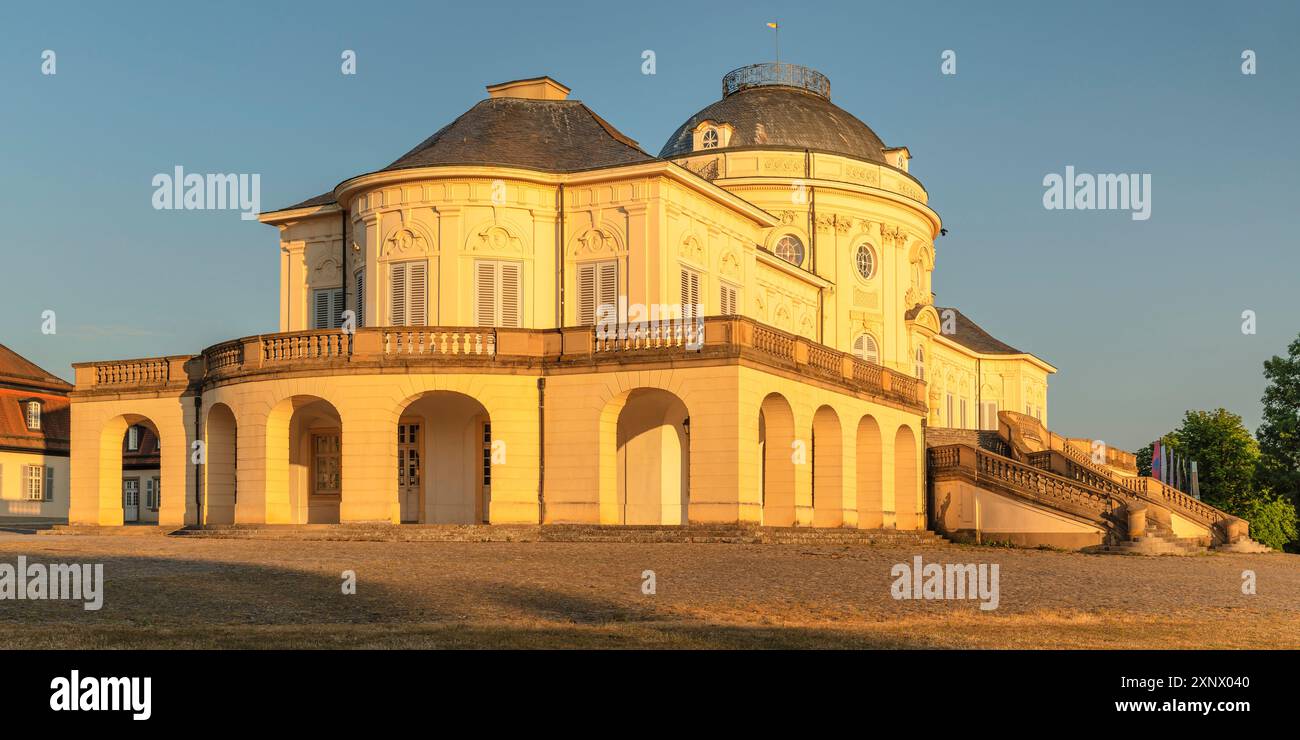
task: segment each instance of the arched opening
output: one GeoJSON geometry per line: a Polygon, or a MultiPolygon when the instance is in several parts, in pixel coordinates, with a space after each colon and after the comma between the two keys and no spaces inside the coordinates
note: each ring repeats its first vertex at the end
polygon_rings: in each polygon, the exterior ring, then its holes
{"type": "Polygon", "coordinates": [[[208,524],[233,524],[237,494],[237,424],[232,410],[224,403],[216,403],[208,409],[204,434],[205,446],[204,472],[205,476],[205,493],[204,522],[208,524]]]}
{"type": "Polygon", "coordinates": [[[397,493],[400,520],[405,523],[476,524],[490,522],[493,445],[490,416],[484,406],[470,396],[450,391],[433,391],[422,394],[407,404],[400,414],[397,426],[397,493]]]}
{"type": "Polygon", "coordinates": [[[760,406],[759,423],[759,436],[762,464],[760,479],[762,507],[762,524],[770,526],[793,526],[795,522],[795,460],[806,453],[796,445],[793,411],[787,400],[779,394],[773,392],[765,398],[760,406]]]}
{"type": "Polygon", "coordinates": [[[812,430],[812,497],[814,527],[838,527],[844,524],[844,486],[842,459],[843,454],[841,426],[837,414],[830,406],[821,406],[814,415],[812,430]]]}
{"type": "Polygon", "coordinates": [[[135,414],[125,414],[110,421],[101,433],[100,466],[101,506],[106,506],[115,499],[120,504],[123,524],[157,524],[162,498],[160,439],[157,426],[150,418],[135,414]]]}
{"type": "Polygon", "coordinates": [[[895,504],[897,528],[901,530],[921,529],[923,523],[923,510],[918,475],[918,452],[915,435],[909,426],[900,426],[896,434],[894,444],[894,474],[895,504]]]}
{"type": "Polygon", "coordinates": [[[342,495],[342,462],[343,442],[341,417],[333,405],[317,396],[292,396],[280,402],[268,417],[266,433],[267,448],[266,523],[339,523],[342,495]]]}
{"type": "Polygon", "coordinates": [[[628,393],[618,416],[616,432],[617,507],[619,524],[638,525],[679,525],[688,523],[689,514],[690,444],[688,411],[682,400],[670,392],[652,388],[638,388],[628,393]]]}
{"type": "Polygon", "coordinates": [[[864,415],[859,422],[857,432],[856,478],[858,519],[860,528],[883,528],[882,486],[883,454],[880,427],[872,416],[864,415]]]}

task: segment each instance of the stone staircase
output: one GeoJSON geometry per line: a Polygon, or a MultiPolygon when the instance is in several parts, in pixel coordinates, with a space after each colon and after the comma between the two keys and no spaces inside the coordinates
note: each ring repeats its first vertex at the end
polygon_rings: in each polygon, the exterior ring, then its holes
{"type": "Polygon", "coordinates": [[[1115,544],[1098,546],[1090,551],[1101,554],[1162,555],[1183,556],[1208,554],[1210,550],[1202,538],[1180,538],[1166,525],[1152,520],[1147,522],[1146,533],[1115,544]]]}

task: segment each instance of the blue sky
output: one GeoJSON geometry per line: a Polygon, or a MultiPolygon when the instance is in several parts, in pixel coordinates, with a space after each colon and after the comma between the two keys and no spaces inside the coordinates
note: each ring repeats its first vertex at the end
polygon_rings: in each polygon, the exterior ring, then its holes
{"type": "Polygon", "coordinates": [[[951,234],[939,240],[935,287],[940,305],[956,305],[996,336],[1058,365],[1048,400],[1054,429],[1132,449],[1176,425],[1185,409],[1224,406],[1258,425],[1263,362],[1300,333],[1300,256],[1296,196],[1300,191],[1300,55],[1291,36],[1300,22],[1297,3],[1114,2],[574,3],[386,3],[382,9],[324,1],[307,3],[27,3],[7,9],[0,33],[0,259],[0,341],[66,378],[74,361],[191,353],[225,339],[276,329],[278,262],[276,230],[229,212],[153,210],[151,177],[181,164],[188,172],[260,172],[264,210],[317,195],[349,176],[385,165],[482,98],[489,83],[548,73],[653,154],[691,113],[716,99],[725,71],[773,56],[768,20],[780,19],[782,59],[816,67],[831,78],[834,102],[868,122],[888,145],[904,145],[951,234]],[[1042,207],[1043,177],[1069,165],[1088,173],[1151,173],[1153,213],[1146,222],[1115,211],[1047,211],[1042,207]],[[339,74],[343,49],[358,52],[358,75],[339,74]],[[938,73],[943,50],[957,52],[957,75],[938,73]],[[58,334],[41,334],[41,311],[57,311],[58,334]],[[1240,74],[1244,49],[1257,52],[1258,74],[1240,74]],[[657,75],[641,75],[641,52],[656,51],[657,75]],[[57,53],[57,75],[39,73],[44,49],[57,53]],[[1243,310],[1256,311],[1258,334],[1241,334],[1243,310]]]}

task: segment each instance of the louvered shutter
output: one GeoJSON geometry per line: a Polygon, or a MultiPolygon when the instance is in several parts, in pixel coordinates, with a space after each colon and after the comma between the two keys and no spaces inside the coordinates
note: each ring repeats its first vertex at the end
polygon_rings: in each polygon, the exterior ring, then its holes
{"type": "Polygon", "coordinates": [[[521,323],[521,316],[522,310],[520,265],[516,263],[500,263],[501,287],[501,319],[500,326],[507,327],[519,327],[521,323]]]}
{"type": "Polygon", "coordinates": [[[365,288],[365,271],[361,270],[355,273],[355,293],[354,291],[356,325],[359,328],[364,326],[365,288]]]}
{"type": "Polygon", "coordinates": [[[613,261],[601,262],[597,267],[599,279],[597,289],[597,315],[601,315],[603,307],[604,314],[611,315],[617,311],[618,291],[617,262],[613,261]]]}
{"type": "Polygon", "coordinates": [[[408,263],[408,294],[407,313],[408,325],[422,326],[427,324],[426,310],[427,304],[427,263],[423,262],[408,263]]]}
{"type": "Polygon", "coordinates": [[[356,300],[356,325],[358,329],[365,325],[365,271],[362,269],[356,272],[356,290],[354,296],[354,300],[356,300]]]}
{"type": "Polygon", "coordinates": [[[329,327],[330,305],[330,296],[328,291],[320,290],[313,291],[313,328],[320,329],[329,327]]]}
{"type": "Polygon", "coordinates": [[[45,466],[43,497],[44,501],[52,501],[54,488],[54,466],[45,466]]]}
{"type": "Polygon", "coordinates": [[[863,360],[879,365],[879,355],[877,343],[872,335],[863,334],[856,339],[853,346],[853,353],[863,360]]]}
{"type": "Polygon", "coordinates": [[[408,326],[407,303],[407,263],[392,263],[390,267],[390,326],[408,326]]]}
{"type": "Polygon", "coordinates": [[[596,323],[596,283],[597,267],[595,263],[585,263],[578,266],[577,288],[578,292],[578,325],[591,325],[596,323]]]}
{"type": "Polygon", "coordinates": [[[700,275],[692,270],[683,269],[681,273],[681,311],[683,318],[696,318],[699,314],[698,309],[700,301],[700,275]]]}
{"type": "Polygon", "coordinates": [[[329,328],[338,328],[342,326],[344,306],[344,289],[341,287],[329,291],[331,301],[330,316],[333,318],[329,328]]]}
{"type": "Polygon", "coordinates": [[[490,262],[477,262],[475,266],[476,298],[475,313],[477,326],[492,326],[496,324],[496,305],[497,301],[496,278],[496,263],[490,262]]]}
{"type": "Polygon", "coordinates": [[[737,313],[738,304],[737,295],[738,293],[735,287],[723,284],[720,290],[720,310],[722,315],[733,315],[737,313]]]}

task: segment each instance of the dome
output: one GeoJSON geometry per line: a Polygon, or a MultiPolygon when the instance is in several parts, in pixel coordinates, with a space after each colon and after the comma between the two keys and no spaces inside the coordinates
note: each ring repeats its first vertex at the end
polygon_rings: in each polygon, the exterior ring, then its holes
{"type": "Polygon", "coordinates": [[[830,102],[830,81],[823,75],[807,67],[781,63],[769,63],[741,67],[723,77],[723,98],[699,111],[678,128],[660,151],[660,158],[674,158],[694,153],[694,133],[699,124],[705,121],[731,125],[729,140],[720,149],[755,147],[810,149],[886,164],[884,143],[864,122],[830,102]]]}

